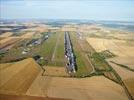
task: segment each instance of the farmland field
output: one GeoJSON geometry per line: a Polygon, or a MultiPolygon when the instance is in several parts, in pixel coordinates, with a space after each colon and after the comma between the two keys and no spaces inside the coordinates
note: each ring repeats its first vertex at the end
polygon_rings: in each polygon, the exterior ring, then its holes
{"type": "MultiPolygon", "coordinates": [[[[134,46],[130,45],[130,42],[129,45],[127,41],[129,40],[126,40],[110,39],[94,38],[87,38],[87,40],[97,52],[101,52],[107,50],[108,50],[115,55],[115,57],[108,59],[111,61],[114,63],[115,63],[121,66],[122,68],[122,66],[127,68],[131,70],[133,70],[134,60],[133,61],[134,55],[134,51],[133,53],[134,49],[134,46]]],[[[134,41],[131,41],[131,44],[134,44],[134,41]]]]}
{"type": "Polygon", "coordinates": [[[132,51],[134,51],[134,47],[130,46],[126,44],[126,41],[122,40],[118,40],[112,39],[108,40],[110,39],[95,38],[87,38],[87,40],[97,52],[102,52],[100,51],[108,50],[114,54],[118,56],[124,56],[122,57],[127,56],[128,56],[132,57],[134,54],[132,51]]]}
{"type": "MultiPolygon", "coordinates": [[[[134,88],[132,84],[134,83],[133,79],[134,81],[133,75],[134,77],[133,68],[134,62],[133,60],[134,54],[133,50],[134,52],[134,46],[133,48],[132,44],[134,44],[134,41],[131,41],[131,44],[127,42],[129,41],[130,43],[130,40],[128,38],[122,39],[110,39],[94,37],[95,38],[87,38],[88,43],[92,45],[92,46],[98,53],[99,54],[101,55],[103,51],[109,51],[112,55],[113,53],[113,56],[104,58],[104,60],[110,67],[112,72],[114,72],[114,74],[119,81],[119,82],[124,88],[127,92],[129,94],[130,98],[134,98],[134,92],[133,94],[134,88]]],[[[97,60],[95,63],[96,65],[97,63],[98,62],[99,65],[99,63],[97,60]]],[[[97,59],[97,57],[93,57],[96,59],[97,59]]],[[[129,35],[128,33],[127,37],[129,35]]],[[[106,73],[103,74],[106,75],[106,73]]],[[[101,67],[98,67],[100,68],[101,68],[101,67]]],[[[131,37],[131,34],[130,35],[131,37]]],[[[131,38],[132,40],[132,37],[131,38]]],[[[103,59],[103,56],[102,57],[103,59]]],[[[100,65],[101,66],[103,65],[100,65]]],[[[104,68],[104,65],[103,66],[104,68]]]]}
{"type": "MultiPolygon", "coordinates": [[[[0,85],[0,93],[3,93],[3,91],[7,94],[11,94],[9,93],[14,94],[14,93],[18,94],[22,94],[25,93],[28,88],[36,77],[40,71],[40,68],[38,64],[36,63],[35,62],[32,58],[28,58],[30,59],[26,59],[22,61],[18,62],[15,63],[7,66],[3,66],[7,68],[0,69],[0,77],[1,75],[0,80],[1,80],[0,85]],[[15,84],[15,88],[14,86],[15,84]]],[[[2,66],[1,64],[0,66],[2,66]]]]}
{"type": "Polygon", "coordinates": [[[0,0],[0,100],[134,100],[134,0],[0,0]]]}
{"type": "MultiPolygon", "coordinates": [[[[22,54],[23,48],[21,47],[14,48],[10,49],[8,53],[4,55],[4,56],[1,60],[1,62],[4,62],[17,59],[25,57],[31,57],[35,55],[42,55],[40,56],[44,57],[44,59],[48,61],[48,65],[56,65],[63,66],[64,64],[64,36],[63,38],[64,34],[62,33],[51,33],[50,37],[40,45],[38,45],[34,47],[27,47],[30,48],[30,52],[27,53],[27,55],[24,55],[22,54]],[[55,51],[54,55],[56,58],[56,60],[52,61],[52,58],[54,50],[55,49],[55,51]],[[57,47],[55,48],[56,44],[57,41],[57,47]],[[60,40],[58,43],[57,40],[60,40]],[[60,62],[61,59],[61,64],[60,62]]],[[[46,62],[42,61],[40,62],[43,66],[46,62]]],[[[27,43],[26,42],[26,41],[24,42],[23,40],[23,44],[27,43]]],[[[26,47],[24,46],[25,49],[26,47]]]]}
{"type": "MultiPolygon", "coordinates": [[[[73,48],[76,58],[77,67],[77,71],[76,75],[81,76],[83,76],[91,73],[93,69],[92,70],[92,66],[88,60],[86,53],[82,50],[84,49],[85,51],[85,48],[81,47],[85,45],[79,43],[82,41],[79,40],[76,33],[74,32],[70,32],[71,41],[72,41],[73,48]]],[[[88,49],[86,50],[89,52],[90,52],[88,49]]]]}
{"type": "Polygon", "coordinates": [[[40,24],[38,29],[37,22],[35,25],[26,29],[12,33],[14,34],[8,33],[2,34],[3,37],[0,38],[0,47],[2,48],[0,51],[0,93],[3,94],[23,95],[44,97],[61,98],[71,99],[78,100],[106,100],[104,99],[112,100],[116,99],[123,100],[127,100],[133,98],[134,90],[133,84],[134,82],[134,59],[134,42],[132,33],[123,33],[118,31],[112,30],[95,25],[75,24],[77,25],[69,24],[55,26],[40,24]],[[7,51],[3,46],[10,47],[7,51]],[[74,68],[72,72],[72,68],[74,68]],[[114,35],[117,34],[117,36],[114,35]]]}
{"type": "Polygon", "coordinates": [[[58,39],[57,37],[57,42],[55,46],[55,47],[51,61],[54,62],[54,65],[59,66],[65,66],[65,61],[64,48],[64,32],[60,32],[58,33],[59,35],[58,39]]]}
{"type": "Polygon", "coordinates": [[[133,85],[134,81],[134,77],[132,76],[134,76],[134,72],[131,71],[121,67],[117,65],[112,63],[109,61],[108,60],[109,63],[113,68],[120,76],[122,80],[126,86],[128,90],[132,96],[133,98],[134,96],[134,86],[133,85]]]}
{"type": "Polygon", "coordinates": [[[126,96],[125,92],[121,86],[106,78],[102,76],[94,76],[90,78],[81,78],[83,79],[71,78],[55,77],[51,77],[47,76],[44,78],[41,77],[43,76],[37,76],[36,80],[33,83],[29,88],[26,93],[27,95],[36,96],[44,96],[44,97],[48,96],[53,97],[66,98],[76,100],[83,100],[81,99],[87,100],[91,99],[92,100],[105,100],[106,97],[109,100],[117,99],[122,100],[128,100],[126,96]]]}

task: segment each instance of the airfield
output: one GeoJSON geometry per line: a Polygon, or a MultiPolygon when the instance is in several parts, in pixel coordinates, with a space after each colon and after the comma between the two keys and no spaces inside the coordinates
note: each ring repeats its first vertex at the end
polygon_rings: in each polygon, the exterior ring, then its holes
{"type": "Polygon", "coordinates": [[[69,24],[60,26],[62,27],[57,27],[41,24],[36,24],[25,24],[25,28],[20,29],[16,31],[6,32],[0,34],[0,98],[8,97],[13,96],[27,96],[30,98],[38,97],[42,100],[63,100],[125,100],[132,100],[134,97],[134,36],[134,32],[129,32],[111,29],[97,25],[79,24],[81,25],[69,24]],[[67,38],[65,36],[66,33],[68,33],[67,38]],[[69,39],[66,41],[64,40],[69,39]]]}

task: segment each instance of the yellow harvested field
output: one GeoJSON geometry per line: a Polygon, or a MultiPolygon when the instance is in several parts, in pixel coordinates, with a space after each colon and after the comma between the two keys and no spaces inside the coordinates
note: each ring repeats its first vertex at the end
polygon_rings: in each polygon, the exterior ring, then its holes
{"type": "Polygon", "coordinates": [[[7,33],[3,33],[1,36],[0,34],[0,37],[8,37],[12,35],[14,33],[10,32],[5,32],[7,33]]]}
{"type": "Polygon", "coordinates": [[[23,35],[19,37],[21,38],[29,38],[34,37],[32,36],[36,33],[34,32],[28,32],[23,35]]]}
{"type": "Polygon", "coordinates": [[[76,27],[72,25],[64,25],[61,29],[61,31],[76,31],[76,27]]]}
{"type": "Polygon", "coordinates": [[[118,56],[125,57],[134,57],[134,51],[133,53],[134,49],[134,46],[131,46],[127,45],[125,41],[123,40],[110,39],[96,38],[87,38],[88,43],[98,52],[105,51],[103,50],[108,50],[114,54],[118,56]]]}
{"type": "Polygon", "coordinates": [[[104,50],[107,50],[107,48],[105,47],[102,39],[92,38],[87,38],[88,43],[91,44],[92,47],[98,52],[100,52],[104,50]]]}
{"type": "Polygon", "coordinates": [[[37,27],[34,29],[40,33],[43,32],[48,32],[48,26],[39,26],[41,27],[37,27]]]}
{"type": "Polygon", "coordinates": [[[130,79],[123,80],[126,85],[126,86],[133,98],[134,98],[134,78],[130,78],[130,79]]]}
{"type": "Polygon", "coordinates": [[[3,66],[3,68],[0,69],[0,93],[3,94],[25,94],[25,93],[32,83],[40,71],[40,67],[39,66],[32,58],[29,58],[24,60],[11,64],[12,65],[7,64],[4,66],[4,64],[0,64],[0,66],[3,66]],[[7,68],[4,68],[5,67],[7,68]]]}
{"type": "Polygon", "coordinates": [[[134,78],[134,72],[132,71],[130,71],[125,68],[119,66],[115,64],[110,62],[109,60],[108,63],[114,68],[112,69],[116,69],[115,70],[120,76],[123,80],[130,79],[130,78],[134,78]]]}
{"type": "Polygon", "coordinates": [[[0,39],[0,43],[1,45],[15,38],[11,37],[8,37],[6,38],[5,38],[1,40],[0,39]]]}
{"type": "Polygon", "coordinates": [[[4,69],[12,65],[14,63],[4,63],[0,64],[0,70],[4,69]]]}
{"type": "Polygon", "coordinates": [[[117,33],[113,34],[112,33],[113,37],[121,39],[134,39],[134,33],[129,33],[131,32],[124,34],[120,34],[123,32],[119,33],[121,32],[115,32],[117,33]]]}
{"type": "Polygon", "coordinates": [[[109,61],[107,62],[112,66],[114,70],[118,73],[125,84],[127,88],[133,97],[134,99],[134,72],[126,69],[127,68],[124,68],[112,63],[109,61]]]}
{"type": "Polygon", "coordinates": [[[132,69],[134,69],[134,57],[116,57],[108,59],[110,61],[115,62],[115,63],[124,65],[132,69]]]}
{"type": "MultiPolygon", "coordinates": [[[[116,65],[119,64],[124,65],[125,65],[130,68],[133,69],[134,69],[134,46],[127,44],[128,43],[124,40],[109,39],[97,38],[87,38],[88,43],[98,52],[105,51],[103,50],[108,50],[114,54],[118,56],[113,58],[107,59],[107,61],[112,67],[119,75],[123,81],[126,86],[128,90],[131,94],[133,97],[134,98],[134,72],[122,67],[118,65],[116,65]],[[114,64],[115,63],[118,63],[116,64],[114,64]],[[113,62],[115,62],[113,63],[112,62],[113,62]]],[[[134,42],[132,41],[131,41],[132,43],[134,42]]]]}
{"type": "Polygon", "coordinates": [[[128,100],[128,99],[123,88],[119,85],[108,79],[102,76],[95,76],[88,78],[80,78],[82,79],[74,78],[69,78],[57,77],[43,76],[39,75],[28,90],[26,94],[28,95],[35,96],[51,97],[58,98],[62,98],[76,100],[128,100]]]}
{"type": "Polygon", "coordinates": [[[65,76],[67,76],[63,67],[55,68],[51,66],[47,67],[46,66],[44,67],[46,71],[45,72],[43,76],[42,75],[42,70],[40,73],[40,66],[31,58],[29,58],[24,60],[13,63],[1,64],[0,65],[0,91],[1,94],[8,94],[21,95],[40,96],[44,97],[61,98],[77,100],[128,100],[128,98],[123,88],[118,84],[108,79],[103,76],[95,76],[87,78],[70,78],[65,76]],[[62,75],[66,77],[58,77],[57,77],[54,75],[62,75]],[[51,75],[53,76],[55,77],[51,77],[51,75]]]}
{"type": "Polygon", "coordinates": [[[18,37],[7,37],[5,38],[1,40],[0,39],[0,44],[3,45],[9,42],[12,42],[14,40],[15,41],[16,40],[20,40],[20,38],[18,37]]]}
{"type": "Polygon", "coordinates": [[[47,76],[68,76],[67,72],[65,71],[65,67],[62,67],[50,66],[45,67],[47,66],[43,67],[45,68],[45,72],[44,75],[47,76]]]}
{"type": "Polygon", "coordinates": [[[36,34],[44,32],[48,32],[49,28],[49,26],[47,25],[38,25],[40,26],[29,28],[21,30],[24,31],[33,31],[38,33],[36,34]]]}
{"type": "Polygon", "coordinates": [[[134,53],[133,50],[134,52],[134,47],[132,46],[126,45],[125,41],[123,40],[118,40],[112,39],[108,40],[110,39],[95,38],[87,38],[88,43],[98,52],[105,51],[103,50],[108,50],[118,56],[122,56],[125,57],[123,56],[128,57],[129,56],[130,57],[134,57],[134,53]]]}
{"type": "Polygon", "coordinates": [[[1,40],[0,41],[0,48],[6,48],[4,47],[10,48],[16,44],[17,42],[23,40],[17,37],[7,37],[1,40]]]}

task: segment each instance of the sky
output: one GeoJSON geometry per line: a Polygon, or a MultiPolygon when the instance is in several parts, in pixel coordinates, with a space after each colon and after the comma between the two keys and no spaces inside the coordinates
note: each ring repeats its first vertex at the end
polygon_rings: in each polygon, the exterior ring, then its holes
{"type": "Polygon", "coordinates": [[[134,21],[134,0],[0,0],[0,18],[7,19],[49,19],[79,19],[98,20],[109,20],[128,21],[134,21]]]}

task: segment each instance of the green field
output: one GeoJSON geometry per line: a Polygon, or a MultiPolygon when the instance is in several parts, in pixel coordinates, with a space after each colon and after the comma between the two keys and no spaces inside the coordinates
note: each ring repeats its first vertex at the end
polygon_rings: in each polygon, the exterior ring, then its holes
{"type": "MultiPolygon", "coordinates": [[[[32,57],[36,55],[39,55],[44,58],[41,60],[39,60],[39,64],[43,66],[46,65],[50,66],[54,66],[65,67],[66,62],[64,52],[64,32],[52,32],[47,40],[45,40],[42,44],[35,46],[29,47],[24,45],[28,40],[21,44],[20,42],[20,44],[21,46],[11,48],[7,54],[5,54],[1,61],[8,61],[6,62],[15,61],[16,59],[32,57]],[[26,54],[22,54],[22,52],[24,49],[24,48],[28,48],[31,50],[26,54]]],[[[85,76],[91,73],[93,69],[90,63],[87,55],[90,53],[91,49],[87,47],[89,47],[88,43],[84,40],[80,40],[75,32],[70,32],[70,36],[73,47],[74,53],[76,57],[77,69],[76,76],[85,76]]],[[[43,33],[41,34],[45,34],[47,33],[43,33]]]]}
{"type": "MultiPolygon", "coordinates": [[[[10,50],[4,54],[0,61],[0,63],[6,62],[10,62],[11,60],[11,62],[16,60],[17,59],[24,58],[27,56],[25,55],[22,55],[23,48],[23,44],[24,44],[28,41],[30,40],[24,40],[18,43],[12,48],[10,50]]],[[[32,54],[30,54],[26,55],[29,56],[32,54]]]]}
{"type": "Polygon", "coordinates": [[[98,73],[100,73],[106,77],[120,84],[121,82],[121,78],[120,77],[116,72],[106,61],[104,55],[101,54],[103,53],[98,53],[96,52],[94,53],[90,55],[89,54],[89,58],[94,66],[96,75],[98,73]]]}
{"type": "Polygon", "coordinates": [[[70,32],[70,35],[73,46],[74,53],[76,57],[77,69],[76,77],[77,76],[85,76],[89,74],[90,74],[90,73],[92,70],[92,68],[90,64],[87,60],[86,58],[86,54],[84,50],[83,50],[81,46],[78,38],[76,33],[74,32],[70,32]]]}
{"type": "Polygon", "coordinates": [[[35,51],[36,51],[38,55],[40,55],[44,57],[43,61],[41,63],[42,65],[46,64],[45,60],[47,60],[47,64],[51,65],[51,59],[54,49],[55,45],[58,35],[58,33],[52,33],[50,37],[48,38],[49,39],[42,43],[44,44],[40,45],[39,45],[38,49],[37,47],[35,51]]]}
{"type": "Polygon", "coordinates": [[[94,53],[89,56],[92,62],[92,63],[97,71],[110,71],[111,70],[108,64],[105,60],[105,57],[103,56],[99,53],[96,52],[94,53]]]}
{"type": "MultiPolygon", "coordinates": [[[[52,35],[40,48],[41,49],[36,51],[40,51],[37,53],[41,55],[45,58],[44,59],[46,59],[48,60],[48,65],[55,66],[59,66],[63,67],[65,65],[64,56],[64,35],[62,32],[58,32],[53,34],[52,35]]],[[[43,62],[41,62],[43,66],[45,63],[43,59],[43,62]]]]}
{"type": "MultiPolygon", "coordinates": [[[[33,55],[38,55],[42,56],[47,59],[48,59],[49,62],[51,58],[51,55],[53,51],[55,44],[57,36],[57,33],[51,33],[50,37],[45,41],[41,44],[39,45],[30,47],[24,46],[25,43],[29,41],[28,40],[24,42],[23,41],[23,45],[22,46],[14,47],[7,52],[9,53],[6,53],[1,61],[9,61],[25,57],[25,58],[35,56],[33,55]],[[31,50],[26,54],[22,54],[22,52],[24,48],[28,48],[31,50]]],[[[43,61],[42,64],[44,64],[43,61]]]]}
{"type": "Polygon", "coordinates": [[[54,55],[52,62],[54,62],[54,65],[57,66],[65,66],[65,61],[64,48],[64,32],[59,32],[59,36],[57,42],[57,46],[56,44],[54,53],[53,57],[54,55]]]}
{"type": "MultiPolygon", "coordinates": [[[[43,57],[45,59],[43,59],[39,61],[40,65],[44,65],[48,64],[46,65],[57,66],[65,66],[64,51],[64,33],[62,32],[53,32],[53,34],[52,32],[47,40],[46,40],[41,44],[36,46],[28,47],[24,45],[27,42],[31,40],[26,40],[21,42],[21,43],[18,44],[7,52],[7,53],[2,56],[0,62],[5,62],[16,61],[18,59],[32,57],[36,55],[39,55],[43,57]],[[22,54],[22,52],[24,48],[28,48],[31,50],[26,54],[22,54]],[[53,56],[53,61],[52,59],[53,56]]],[[[43,35],[47,34],[46,33],[45,31],[44,33],[40,33],[43,35]]]]}

